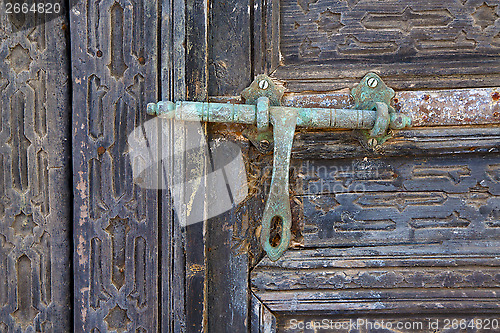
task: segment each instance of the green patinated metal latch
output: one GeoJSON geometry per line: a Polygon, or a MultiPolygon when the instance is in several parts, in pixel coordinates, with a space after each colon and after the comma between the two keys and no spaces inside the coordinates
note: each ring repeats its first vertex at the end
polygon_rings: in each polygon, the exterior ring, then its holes
{"type": "Polygon", "coordinates": [[[247,104],[212,103],[204,102],[188,102],[182,101],[175,103],[167,101],[148,104],[147,110],[149,114],[161,117],[187,121],[226,122],[252,124],[257,127],[252,140],[256,144],[264,140],[274,141],[274,155],[271,185],[262,220],[261,243],[269,258],[274,261],[280,258],[284,251],[288,248],[291,237],[291,213],[289,199],[289,170],[292,145],[296,127],[358,129],[364,130],[368,140],[382,145],[390,136],[388,129],[402,129],[411,126],[411,118],[398,113],[390,106],[395,94],[394,90],[386,86],[379,76],[369,72],[351,92],[355,105],[354,109],[304,108],[284,107],[280,105],[285,89],[274,83],[267,75],[259,75],[241,94],[247,104]],[[279,245],[273,246],[270,240],[272,222],[282,223],[279,245]],[[270,126],[272,124],[272,136],[270,126]]]}

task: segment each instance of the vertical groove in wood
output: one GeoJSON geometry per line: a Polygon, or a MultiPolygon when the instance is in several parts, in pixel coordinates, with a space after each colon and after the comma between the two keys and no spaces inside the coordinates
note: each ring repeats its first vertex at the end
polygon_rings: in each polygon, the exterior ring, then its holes
{"type": "MultiPolygon", "coordinates": [[[[70,150],[68,138],[70,134],[70,96],[68,86],[69,75],[66,37],[67,15],[63,15],[47,23],[41,16],[9,15],[2,11],[0,15],[0,273],[0,332],[16,332],[27,331],[46,332],[50,329],[58,332],[71,331],[71,290],[70,233],[71,213],[70,150]]],[[[62,7],[63,14],[68,9],[62,7]]]]}
{"type": "Polygon", "coordinates": [[[156,145],[147,146],[149,142],[157,139],[157,123],[146,117],[145,110],[147,103],[156,101],[158,97],[157,70],[157,44],[158,6],[156,1],[87,0],[76,3],[70,12],[73,68],[73,124],[74,214],[75,304],[74,331],[123,332],[159,331],[157,274],[158,266],[158,188],[148,188],[145,183],[150,171],[156,171],[157,155],[156,145]]]}
{"type": "Polygon", "coordinates": [[[251,297],[250,305],[251,303],[250,318],[250,322],[249,333],[273,333],[277,332],[277,320],[275,316],[252,292],[251,297]]]}

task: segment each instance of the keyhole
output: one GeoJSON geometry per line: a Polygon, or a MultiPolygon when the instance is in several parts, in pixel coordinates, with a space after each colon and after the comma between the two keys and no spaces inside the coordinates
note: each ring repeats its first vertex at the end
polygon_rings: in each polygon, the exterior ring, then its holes
{"type": "Polygon", "coordinates": [[[283,219],[279,216],[277,215],[272,218],[271,223],[270,239],[270,243],[272,247],[277,247],[280,243],[282,233],[283,225],[283,219]]]}

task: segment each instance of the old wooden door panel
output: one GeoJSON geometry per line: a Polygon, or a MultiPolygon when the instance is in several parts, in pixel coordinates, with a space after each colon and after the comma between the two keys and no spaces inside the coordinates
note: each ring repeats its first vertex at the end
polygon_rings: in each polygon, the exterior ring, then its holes
{"type": "Polygon", "coordinates": [[[156,100],[158,95],[157,74],[157,1],[97,1],[89,0],[76,3],[70,12],[71,22],[73,89],[73,125],[74,215],[75,272],[74,284],[75,310],[74,323],[76,331],[95,332],[151,332],[158,328],[158,296],[157,277],[158,257],[157,190],[139,187],[140,179],[133,179],[133,166],[155,163],[150,159],[157,154],[148,150],[147,146],[136,152],[132,161],[130,152],[148,137],[156,137],[155,126],[145,126],[146,117],[144,111],[147,103],[156,100]]]}
{"type": "Polygon", "coordinates": [[[288,88],[293,91],[315,90],[320,91],[342,88],[347,85],[355,83],[369,71],[377,71],[383,74],[387,83],[397,89],[440,87],[451,88],[489,86],[495,85],[499,79],[500,27],[497,20],[500,16],[500,7],[497,2],[478,0],[463,1],[447,0],[437,2],[421,1],[393,1],[355,0],[337,1],[285,0],[273,2],[263,1],[265,14],[261,16],[265,25],[258,19],[254,21],[263,33],[255,35],[255,57],[277,77],[287,82],[288,88]]]}
{"type": "Polygon", "coordinates": [[[70,134],[70,117],[69,62],[67,56],[67,16],[62,16],[48,22],[39,17],[33,22],[23,14],[9,16],[3,9],[0,15],[0,93],[1,97],[0,172],[0,332],[63,332],[71,330],[71,281],[70,240],[71,212],[70,147],[68,138],[70,134]]]}
{"type": "MultiPolygon", "coordinates": [[[[373,0],[317,1],[255,1],[247,19],[244,6],[218,1],[211,3],[210,28],[215,33],[208,39],[209,89],[211,100],[241,102],[236,96],[256,75],[264,72],[281,81],[289,91],[283,99],[284,105],[308,107],[352,107],[348,90],[369,71],[376,71],[392,87],[397,88],[394,108],[412,117],[419,128],[394,132],[394,137],[374,151],[367,147],[357,132],[300,130],[296,133],[292,156],[291,204],[294,208],[292,248],[275,264],[264,258],[256,244],[269,178],[263,171],[272,160],[250,146],[248,150],[248,173],[252,187],[258,188],[244,205],[220,218],[228,222],[207,225],[206,259],[207,281],[207,328],[229,329],[219,316],[239,316],[246,299],[234,300],[245,292],[240,280],[250,265],[249,327],[251,331],[303,331],[290,327],[290,319],[334,318],[339,319],[360,316],[397,320],[399,313],[418,321],[417,311],[427,311],[429,319],[461,311],[460,318],[482,317],[478,313],[499,313],[496,297],[498,266],[495,255],[498,245],[498,180],[500,119],[498,42],[500,6],[492,1],[377,1],[373,0]],[[251,46],[251,63],[248,69],[244,50],[251,46]]],[[[247,142],[239,126],[209,126],[213,138],[225,138],[246,147],[247,142]]]]}
{"type": "Polygon", "coordinates": [[[457,239],[464,240],[471,239],[492,240],[500,238],[498,226],[498,211],[500,187],[497,179],[499,171],[500,156],[489,154],[483,155],[463,156],[451,155],[440,157],[388,158],[371,158],[330,161],[306,161],[303,165],[303,198],[305,224],[303,234],[305,247],[330,246],[355,246],[373,244],[429,243],[457,239]]]}

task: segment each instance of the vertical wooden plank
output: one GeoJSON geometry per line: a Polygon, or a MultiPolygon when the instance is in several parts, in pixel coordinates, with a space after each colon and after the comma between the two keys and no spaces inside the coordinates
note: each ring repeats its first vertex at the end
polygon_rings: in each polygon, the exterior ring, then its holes
{"type": "MultiPolygon", "coordinates": [[[[187,123],[178,125],[184,130],[184,140],[182,150],[178,150],[179,144],[175,147],[174,156],[184,155],[184,175],[181,179],[185,181],[183,197],[183,208],[181,212],[181,225],[185,226],[186,244],[186,310],[187,332],[204,332],[205,278],[205,245],[204,235],[206,218],[203,213],[201,216],[199,206],[204,207],[206,203],[206,163],[207,155],[206,124],[192,124],[187,123]]],[[[207,36],[208,10],[206,1],[185,0],[186,35],[185,72],[186,96],[187,100],[203,101],[207,99],[207,36]]]]}
{"type": "MultiPolygon", "coordinates": [[[[206,241],[207,255],[207,326],[209,332],[247,332],[249,325],[248,321],[249,289],[248,283],[249,265],[248,254],[244,252],[239,254],[237,249],[234,245],[234,238],[242,224],[242,219],[247,218],[242,214],[236,212],[236,207],[227,212],[208,220],[206,241]]],[[[211,183],[210,190],[220,186],[211,183]]]]}
{"type": "Polygon", "coordinates": [[[208,47],[209,61],[209,70],[208,91],[210,96],[221,95],[237,95],[246,87],[250,84],[252,79],[251,60],[252,49],[251,44],[250,12],[251,8],[250,1],[232,0],[226,1],[216,0],[210,2],[210,10],[209,43],[208,47]]]}
{"type": "Polygon", "coordinates": [[[158,329],[157,267],[158,263],[157,216],[158,190],[140,187],[141,180],[134,172],[140,164],[145,168],[155,161],[154,152],[148,150],[146,138],[157,136],[155,126],[144,126],[147,119],[144,111],[147,103],[157,100],[157,1],[85,0],[75,4],[70,13],[71,21],[73,88],[73,144],[74,193],[75,297],[74,329],[78,332],[132,332],[154,331],[158,329]]]}
{"type": "MultiPolygon", "coordinates": [[[[237,201],[230,210],[218,216],[210,218],[207,222],[206,237],[207,314],[206,315],[208,332],[244,332],[249,329],[248,316],[249,295],[248,290],[248,255],[245,249],[234,248],[235,239],[245,233],[243,225],[248,218],[248,213],[244,208],[237,210],[237,201]]],[[[251,26],[252,19],[251,14],[253,1],[221,1],[217,0],[210,2],[210,18],[208,51],[209,57],[209,74],[208,87],[209,95],[237,95],[251,82],[252,76],[251,56],[252,52],[252,40],[255,40],[253,51],[260,52],[261,39],[257,30],[253,36],[251,26]]],[[[213,179],[207,185],[207,191],[208,199],[221,198],[219,179],[213,179]]],[[[220,171],[221,166],[217,156],[214,155],[209,164],[211,172],[220,171]]],[[[252,14],[254,20],[262,21],[262,6],[258,6],[252,14]]],[[[224,136],[210,139],[211,144],[218,142],[227,142],[224,136]]],[[[255,69],[260,73],[259,64],[255,69]]]]}
{"type": "MultiPolygon", "coordinates": [[[[172,121],[160,119],[160,148],[161,174],[163,187],[161,193],[161,249],[162,267],[161,274],[162,288],[161,299],[162,309],[161,332],[186,332],[186,294],[185,275],[186,271],[185,244],[185,233],[181,226],[180,219],[180,213],[174,210],[175,205],[174,197],[178,198],[183,196],[182,187],[174,189],[170,186],[178,179],[184,179],[185,168],[183,167],[184,161],[181,153],[178,158],[174,158],[174,152],[183,150],[185,138],[182,125],[172,121]]],[[[184,0],[164,0],[162,4],[161,51],[161,70],[162,74],[161,87],[162,100],[185,100],[186,93],[185,74],[185,5],[184,0]]]]}
{"type": "MultiPolygon", "coordinates": [[[[29,17],[23,14],[9,15],[4,10],[0,12],[0,221],[0,332],[62,332],[71,330],[71,292],[70,288],[71,270],[69,233],[71,220],[70,144],[68,138],[70,131],[70,94],[67,83],[69,79],[67,43],[67,14],[46,22],[44,17],[29,17]]],[[[64,14],[68,8],[62,8],[64,14]]]]}
{"type": "MultiPolygon", "coordinates": [[[[189,123],[161,120],[161,156],[165,188],[162,192],[162,260],[164,269],[162,271],[162,300],[163,312],[168,314],[162,320],[162,332],[199,332],[203,330],[204,294],[205,285],[204,268],[204,217],[196,218],[205,203],[205,184],[204,180],[206,148],[205,127],[198,123],[189,123]],[[188,183],[192,179],[199,179],[199,182],[188,183]]],[[[165,42],[162,46],[162,100],[205,100],[207,96],[207,67],[206,63],[207,23],[207,13],[206,2],[177,0],[162,2],[162,38],[165,42]]]]}

